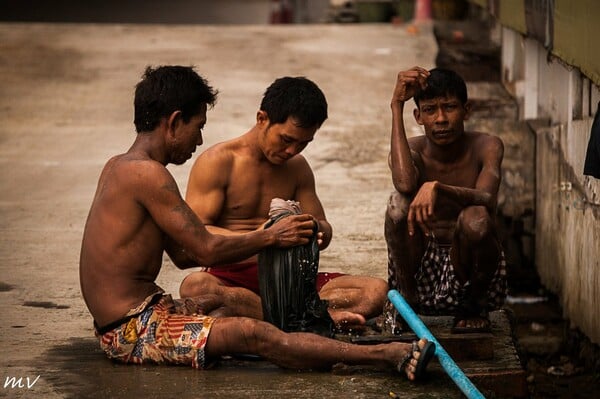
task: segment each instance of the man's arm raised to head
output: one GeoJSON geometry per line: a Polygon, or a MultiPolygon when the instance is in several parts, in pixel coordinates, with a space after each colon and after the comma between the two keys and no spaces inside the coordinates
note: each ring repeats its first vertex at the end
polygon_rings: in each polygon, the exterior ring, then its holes
{"type": "Polygon", "coordinates": [[[248,257],[265,247],[272,245],[285,247],[307,243],[312,233],[312,218],[301,215],[288,218],[283,223],[278,223],[276,228],[272,229],[258,230],[241,235],[227,236],[209,233],[201,221],[183,199],[180,194],[174,179],[164,166],[154,161],[139,161],[145,164],[136,166],[133,184],[133,189],[138,203],[148,211],[153,220],[161,230],[180,246],[185,249],[186,253],[198,264],[210,265],[237,261],[248,257]]]}
{"type": "Polygon", "coordinates": [[[412,153],[407,140],[403,116],[405,102],[412,98],[420,89],[425,87],[425,82],[429,72],[421,67],[414,67],[409,70],[399,72],[397,78],[391,102],[392,122],[392,126],[390,148],[390,155],[388,161],[392,174],[392,178],[394,186],[398,192],[408,194],[414,193],[418,189],[419,172],[414,162],[412,153]]]}
{"type": "Polygon", "coordinates": [[[326,216],[321,202],[317,195],[314,174],[307,161],[303,156],[299,155],[293,159],[294,164],[293,169],[298,181],[294,200],[299,202],[303,213],[309,214],[314,217],[318,225],[320,235],[319,239],[319,249],[324,250],[330,243],[332,236],[332,227],[326,219],[326,216]]]}

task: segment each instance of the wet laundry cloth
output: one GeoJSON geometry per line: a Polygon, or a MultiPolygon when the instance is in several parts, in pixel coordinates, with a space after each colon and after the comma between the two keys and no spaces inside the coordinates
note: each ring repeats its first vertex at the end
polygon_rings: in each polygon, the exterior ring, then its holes
{"type": "Polygon", "coordinates": [[[583,173],[584,175],[588,175],[600,179],[600,102],[599,102],[592,126],[591,131],[591,135],[588,144],[583,173]]]}
{"type": "MultiPolygon", "coordinates": [[[[284,249],[272,247],[267,248],[261,251],[258,256],[259,284],[264,320],[287,332],[310,332],[329,337],[333,336],[333,322],[329,314],[327,301],[321,300],[318,294],[316,284],[319,260],[319,250],[317,242],[317,232],[315,227],[315,232],[309,244],[284,249]]],[[[270,219],[265,228],[269,227],[283,218],[292,215],[301,213],[299,203],[275,198],[271,202],[271,206],[269,214],[270,219]]]]}

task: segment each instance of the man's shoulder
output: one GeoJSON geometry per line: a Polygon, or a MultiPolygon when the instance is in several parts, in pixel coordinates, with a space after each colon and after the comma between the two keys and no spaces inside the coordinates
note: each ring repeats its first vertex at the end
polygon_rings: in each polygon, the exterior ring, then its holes
{"type": "Polygon", "coordinates": [[[132,183],[139,182],[146,184],[158,181],[160,177],[172,177],[170,173],[164,165],[157,161],[147,157],[142,157],[126,153],[115,156],[108,161],[104,168],[105,173],[108,174],[108,178],[132,183]]]}
{"type": "Polygon", "coordinates": [[[152,196],[156,189],[176,186],[175,180],[165,166],[158,162],[148,158],[144,158],[133,156],[129,154],[122,154],[111,158],[106,164],[99,179],[98,188],[105,194],[103,202],[112,201],[122,204],[130,200],[138,200],[152,196]]]}
{"type": "Polygon", "coordinates": [[[146,156],[142,156],[135,154],[126,153],[124,154],[118,155],[112,158],[109,162],[114,162],[115,167],[119,168],[128,169],[140,169],[140,171],[147,171],[151,172],[156,171],[167,171],[166,167],[161,163],[153,159],[146,156]]]}
{"type": "Polygon", "coordinates": [[[472,140],[475,141],[483,143],[501,143],[501,139],[497,136],[493,135],[489,133],[474,131],[467,131],[469,132],[465,132],[465,135],[472,140]]]}
{"type": "Polygon", "coordinates": [[[240,146],[239,142],[235,139],[231,140],[217,143],[209,147],[201,153],[196,162],[209,162],[213,163],[215,162],[219,163],[228,162],[232,161],[235,157],[235,153],[239,151],[238,150],[240,146]]]}
{"type": "MultiPolygon", "coordinates": [[[[228,181],[234,167],[234,163],[241,157],[236,156],[235,146],[229,141],[215,144],[209,147],[198,156],[194,162],[190,172],[190,181],[204,181],[208,179],[212,182],[219,181],[221,185],[228,181]]],[[[190,190],[188,186],[188,195],[190,190]]]]}
{"type": "Polygon", "coordinates": [[[409,146],[414,159],[415,157],[419,158],[424,150],[426,143],[427,138],[424,134],[422,135],[415,136],[407,138],[409,146]]]}
{"type": "Polygon", "coordinates": [[[467,132],[465,133],[472,144],[477,150],[484,151],[488,151],[497,152],[501,154],[503,153],[503,142],[500,137],[488,133],[476,132],[467,132]]]}
{"type": "Polygon", "coordinates": [[[413,136],[408,138],[408,143],[410,147],[413,151],[417,151],[424,146],[426,139],[426,135],[422,134],[421,135],[413,136]]]}

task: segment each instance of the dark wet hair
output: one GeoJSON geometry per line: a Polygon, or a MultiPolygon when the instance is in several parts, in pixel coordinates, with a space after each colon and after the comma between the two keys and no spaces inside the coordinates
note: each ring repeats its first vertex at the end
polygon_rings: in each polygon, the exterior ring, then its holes
{"type": "Polygon", "coordinates": [[[192,67],[180,66],[162,66],[155,68],[148,66],[145,71],[141,81],[136,85],[134,103],[134,124],[138,133],[152,131],[159,125],[161,118],[167,117],[177,110],[181,111],[183,120],[187,123],[191,118],[199,113],[201,105],[213,106],[216,102],[217,91],[208,85],[207,81],[196,73],[192,67]]]}
{"type": "Polygon", "coordinates": [[[327,103],[324,94],[315,83],[304,77],[283,77],[274,81],[266,90],[260,106],[260,109],[266,112],[271,123],[284,123],[290,117],[294,118],[297,126],[304,128],[320,127],[327,118],[327,103]]]}
{"type": "Polygon", "coordinates": [[[418,108],[421,100],[428,100],[439,97],[455,96],[460,100],[463,105],[468,101],[466,84],[462,77],[452,70],[440,68],[435,68],[430,70],[430,74],[427,80],[427,87],[423,90],[421,90],[414,96],[414,100],[418,108]]]}

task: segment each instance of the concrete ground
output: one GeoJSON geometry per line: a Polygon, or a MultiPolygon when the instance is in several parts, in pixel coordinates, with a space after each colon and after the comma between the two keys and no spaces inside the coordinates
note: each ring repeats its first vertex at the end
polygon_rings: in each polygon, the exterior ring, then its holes
{"type": "MultiPolygon", "coordinates": [[[[383,215],[387,197],[392,187],[386,160],[389,147],[390,116],[389,102],[397,71],[416,65],[433,68],[438,48],[430,26],[383,25],[231,26],[0,23],[0,141],[1,183],[0,206],[0,304],[3,308],[0,326],[0,382],[0,397],[107,398],[143,395],[149,397],[330,397],[351,396],[382,399],[394,391],[406,397],[457,398],[463,395],[434,363],[431,378],[425,385],[415,386],[391,372],[380,372],[364,368],[339,368],[330,373],[284,371],[263,362],[228,360],[212,371],[202,372],[186,368],[151,366],[138,367],[114,365],[103,356],[93,336],[92,322],[79,291],[78,260],[82,231],[101,168],[109,156],[126,151],[133,140],[133,89],[147,65],[192,64],[220,91],[218,104],[208,115],[204,148],[247,131],[252,125],[264,89],[278,76],[303,74],[318,83],[328,97],[330,116],[305,153],[316,174],[318,192],[334,229],[333,243],[321,256],[320,270],[337,270],[386,278],[386,250],[383,238],[383,215]],[[6,384],[11,377],[22,378],[21,386],[6,384]]],[[[157,282],[169,292],[177,294],[180,281],[186,274],[166,260],[157,282]]],[[[170,167],[184,193],[191,161],[180,167],[170,167]]],[[[407,129],[413,134],[421,132],[410,116],[407,129]]]]}

